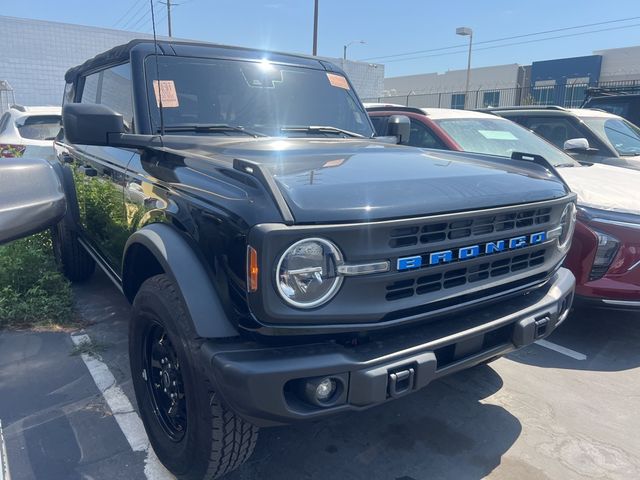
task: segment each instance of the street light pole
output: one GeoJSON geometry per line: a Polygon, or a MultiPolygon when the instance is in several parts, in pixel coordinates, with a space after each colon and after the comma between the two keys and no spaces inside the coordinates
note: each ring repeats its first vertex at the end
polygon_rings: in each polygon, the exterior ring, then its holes
{"type": "Polygon", "coordinates": [[[465,102],[465,108],[469,107],[468,106],[468,100],[470,84],[470,80],[471,58],[472,50],[473,30],[468,27],[459,27],[455,30],[457,35],[465,36],[469,36],[469,44],[468,57],[466,77],[465,102]]]}
{"type": "Polygon", "coordinates": [[[172,38],[172,33],[171,14],[171,0],[166,0],[167,11],[168,31],[168,36],[172,38]]]}
{"type": "Polygon", "coordinates": [[[354,40],[356,41],[352,41],[343,46],[343,60],[346,60],[347,58],[347,48],[353,44],[361,44],[365,45],[366,43],[365,41],[361,40],[354,40]]]}
{"type": "Polygon", "coordinates": [[[313,43],[313,53],[312,51],[313,56],[317,56],[317,51],[318,29],[318,16],[319,0],[315,0],[314,5],[314,20],[313,43]]]}

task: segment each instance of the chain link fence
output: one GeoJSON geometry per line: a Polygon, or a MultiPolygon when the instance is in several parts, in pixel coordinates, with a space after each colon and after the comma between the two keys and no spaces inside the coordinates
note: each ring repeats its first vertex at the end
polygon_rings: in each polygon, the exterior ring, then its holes
{"type": "Polygon", "coordinates": [[[405,95],[386,96],[362,99],[368,103],[376,103],[397,104],[405,106],[424,108],[436,108],[475,109],[491,107],[523,106],[538,105],[557,105],[567,108],[575,108],[580,107],[585,99],[587,89],[595,87],[599,88],[621,90],[628,88],[640,90],[640,79],[635,80],[612,82],[601,82],[596,84],[578,83],[532,87],[521,87],[498,89],[485,89],[469,91],[429,93],[412,93],[405,95]]]}

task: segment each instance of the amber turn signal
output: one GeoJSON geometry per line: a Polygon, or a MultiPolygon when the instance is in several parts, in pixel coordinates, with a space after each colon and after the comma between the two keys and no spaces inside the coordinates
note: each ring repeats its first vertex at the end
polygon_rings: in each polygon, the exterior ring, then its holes
{"type": "Polygon", "coordinates": [[[249,293],[258,291],[258,272],[259,274],[257,251],[253,247],[249,246],[247,248],[247,289],[249,293]]]}

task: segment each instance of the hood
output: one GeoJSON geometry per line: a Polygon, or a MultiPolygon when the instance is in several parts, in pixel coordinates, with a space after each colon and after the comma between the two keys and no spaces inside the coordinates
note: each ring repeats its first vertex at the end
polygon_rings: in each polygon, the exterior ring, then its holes
{"type": "Polygon", "coordinates": [[[557,169],[570,188],[578,195],[578,204],[602,210],[608,210],[627,213],[640,213],[640,171],[605,165],[595,164],[588,166],[557,169]]]}
{"type": "Polygon", "coordinates": [[[493,157],[455,152],[427,151],[416,148],[384,144],[370,140],[298,139],[271,139],[252,140],[208,146],[202,143],[188,148],[199,155],[224,155],[228,159],[239,158],[259,162],[270,172],[288,204],[296,223],[354,222],[402,218],[518,204],[552,199],[566,195],[566,188],[560,181],[536,165],[527,166],[511,161],[499,161],[493,157]]]}

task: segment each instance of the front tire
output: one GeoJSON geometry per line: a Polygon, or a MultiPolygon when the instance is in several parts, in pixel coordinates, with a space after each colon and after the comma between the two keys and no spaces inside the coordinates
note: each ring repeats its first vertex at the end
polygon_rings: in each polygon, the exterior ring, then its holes
{"type": "Polygon", "coordinates": [[[58,267],[69,281],[76,283],[84,282],[89,279],[95,271],[95,262],[89,254],[79,242],[76,232],[70,229],[64,219],[51,229],[51,234],[54,256],[58,267]]]}
{"type": "Polygon", "coordinates": [[[162,463],[181,480],[216,479],[237,468],[247,460],[256,446],[258,428],[245,421],[222,403],[203,371],[207,366],[201,364],[198,354],[201,343],[194,331],[182,298],[173,282],[166,274],[152,277],[143,283],[134,300],[129,335],[129,349],[132,377],[140,414],[154,451],[162,463]]]}

